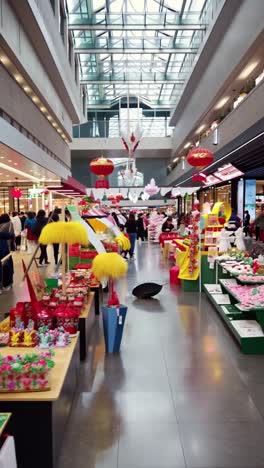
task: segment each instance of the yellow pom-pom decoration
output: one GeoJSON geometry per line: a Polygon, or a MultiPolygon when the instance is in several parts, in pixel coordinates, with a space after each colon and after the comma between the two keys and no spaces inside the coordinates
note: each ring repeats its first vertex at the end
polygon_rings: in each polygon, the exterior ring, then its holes
{"type": "Polygon", "coordinates": [[[121,277],[126,275],[128,267],[127,262],[117,253],[113,253],[101,253],[97,255],[94,259],[92,263],[92,271],[97,279],[100,280],[104,278],[108,278],[117,279],[121,277]]]}
{"type": "Polygon", "coordinates": [[[130,244],[130,240],[122,233],[120,233],[115,239],[115,240],[120,246],[124,251],[130,250],[131,246],[130,244]]]}
{"type": "Polygon", "coordinates": [[[39,239],[39,243],[47,245],[48,244],[58,243],[67,244],[73,244],[78,243],[82,245],[88,245],[88,237],[87,232],[84,226],[80,223],[76,221],[71,221],[67,222],[61,221],[49,223],[43,228],[39,239]]]}

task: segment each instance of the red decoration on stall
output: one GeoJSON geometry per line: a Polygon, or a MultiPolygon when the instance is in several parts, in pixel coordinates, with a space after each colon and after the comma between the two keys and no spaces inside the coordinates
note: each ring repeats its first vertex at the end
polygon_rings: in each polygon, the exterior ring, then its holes
{"type": "Polygon", "coordinates": [[[198,173],[194,173],[192,177],[192,181],[195,182],[201,183],[200,182],[206,183],[207,178],[206,173],[202,172],[198,173]]]}
{"type": "Polygon", "coordinates": [[[16,187],[15,187],[11,189],[10,192],[13,198],[17,198],[17,199],[21,198],[22,194],[22,190],[16,187]]]}
{"type": "Polygon", "coordinates": [[[196,167],[197,169],[201,170],[211,164],[214,160],[214,156],[212,152],[206,149],[202,148],[193,148],[189,153],[187,157],[187,162],[192,166],[196,167]]]}
{"type": "Polygon", "coordinates": [[[90,166],[90,168],[91,172],[98,176],[99,176],[99,180],[96,181],[95,186],[97,188],[109,188],[109,182],[105,177],[109,175],[113,172],[114,168],[114,165],[112,161],[108,159],[103,157],[99,157],[91,161],[90,166]]]}

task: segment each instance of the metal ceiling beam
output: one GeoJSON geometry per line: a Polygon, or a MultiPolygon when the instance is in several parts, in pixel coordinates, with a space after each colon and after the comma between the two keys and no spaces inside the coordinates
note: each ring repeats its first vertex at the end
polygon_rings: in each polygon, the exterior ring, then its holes
{"type": "Polygon", "coordinates": [[[145,53],[152,54],[168,54],[172,53],[179,54],[196,54],[198,50],[197,48],[167,47],[166,48],[162,47],[137,48],[135,47],[122,48],[118,47],[117,48],[113,47],[105,48],[107,47],[88,47],[86,46],[82,48],[75,48],[74,50],[75,54],[102,54],[106,53],[113,54],[140,54],[145,53]]]}
{"type": "Polygon", "coordinates": [[[180,31],[178,30],[186,31],[191,31],[204,30],[207,28],[203,25],[195,24],[175,24],[163,26],[162,24],[158,25],[148,25],[132,24],[126,25],[110,24],[112,25],[106,24],[69,24],[69,30],[76,31],[167,31],[165,30],[174,31],[180,31]]]}

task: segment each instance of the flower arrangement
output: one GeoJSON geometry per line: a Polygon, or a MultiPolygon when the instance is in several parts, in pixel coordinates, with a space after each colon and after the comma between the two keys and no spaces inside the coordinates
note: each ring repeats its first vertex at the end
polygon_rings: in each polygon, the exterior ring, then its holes
{"type": "Polygon", "coordinates": [[[55,364],[52,358],[54,354],[51,351],[39,354],[35,353],[22,355],[18,354],[13,356],[10,355],[6,356],[0,356],[0,392],[23,392],[42,391],[49,390],[48,372],[53,368],[55,364]]]}

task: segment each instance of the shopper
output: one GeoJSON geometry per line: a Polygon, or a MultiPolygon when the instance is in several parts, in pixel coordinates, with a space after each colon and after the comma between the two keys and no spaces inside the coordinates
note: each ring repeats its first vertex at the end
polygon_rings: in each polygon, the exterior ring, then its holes
{"type": "Polygon", "coordinates": [[[137,230],[137,240],[141,239],[142,242],[144,242],[145,238],[145,232],[143,219],[143,215],[144,214],[140,213],[138,214],[138,218],[136,222],[137,230]]]}
{"type": "Polygon", "coordinates": [[[144,230],[145,239],[148,240],[148,228],[150,221],[149,222],[150,213],[147,213],[143,216],[144,230]]]}
{"type": "Polygon", "coordinates": [[[36,213],[32,211],[33,212],[28,212],[26,221],[24,226],[26,231],[27,245],[27,250],[28,254],[32,254],[34,249],[36,246],[38,242],[38,237],[35,233],[34,235],[34,230],[36,223],[36,213]]]}
{"type": "MultiPolygon", "coordinates": [[[[55,208],[54,211],[49,214],[49,218],[50,222],[57,222],[60,220],[59,215],[60,210],[57,208],[55,208]]],[[[53,246],[53,250],[55,265],[59,264],[58,263],[59,251],[59,243],[54,243],[53,246]]]]}
{"type": "Polygon", "coordinates": [[[254,223],[256,228],[256,240],[260,240],[260,241],[264,242],[264,209],[262,209],[262,210],[258,217],[256,218],[254,223]]]}
{"type": "Polygon", "coordinates": [[[251,238],[250,229],[250,215],[248,210],[246,210],[244,214],[244,232],[247,237],[248,234],[251,238]]]}
{"type": "Polygon", "coordinates": [[[14,212],[13,211],[11,220],[13,225],[15,237],[15,250],[20,250],[21,240],[21,236],[22,226],[20,218],[18,215],[18,212],[14,212]]]}
{"type": "Polygon", "coordinates": [[[131,259],[135,258],[134,257],[134,253],[135,245],[137,234],[137,227],[134,213],[130,212],[129,217],[125,225],[126,231],[129,237],[130,242],[131,246],[129,253],[131,259]]]}
{"type": "Polygon", "coordinates": [[[167,220],[163,223],[162,228],[162,232],[169,232],[173,230],[174,228],[174,224],[172,222],[172,217],[170,216],[168,216],[167,220]]]}
{"type": "Polygon", "coordinates": [[[26,214],[22,211],[21,211],[19,215],[19,217],[21,222],[22,232],[25,228],[25,222],[27,218],[26,214]]]}
{"type": "MultiPolygon", "coordinates": [[[[121,256],[126,259],[127,259],[127,255],[129,252],[129,250],[122,250],[121,252],[121,256]]],[[[124,233],[124,226],[122,225],[120,225],[120,230],[128,239],[129,237],[130,236],[126,233],[124,233]]]]}
{"type": "MultiPolygon", "coordinates": [[[[34,225],[33,232],[37,237],[37,239],[39,239],[41,232],[43,228],[47,223],[48,219],[44,210],[42,210],[42,209],[38,211],[36,218],[36,224],[34,225]]],[[[41,253],[39,259],[39,267],[40,267],[44,266],[43,263],[44,261],[45,265],[49,264],[48,260],[47,251],[47,245],[41,244],[40,245],[40,249],[41,253]]]]}
{"type": "MultiPolygon", "coordinates": [[[[9,216],[7,213],[0,215],[0,259],[2,260],[10,254],[10,242],[14,242],[15,238],[14,232],[13,225],[9,216]]],[[[12,287],[13,283],[13,276],[14,272],[12,256],[8,257],[3,263],[1,262],[0,270],[1,274],[1,286],[3,290],[8,290],[12,287]]]]}
{"type": "Polygon", "coordinates": [[[241,228],[241,220],[238,216],[235,210],[232,210],[232,213],[230,218],[228,222],[229,225],[228,230],[237,230],[240,226],[241,228]]]}

